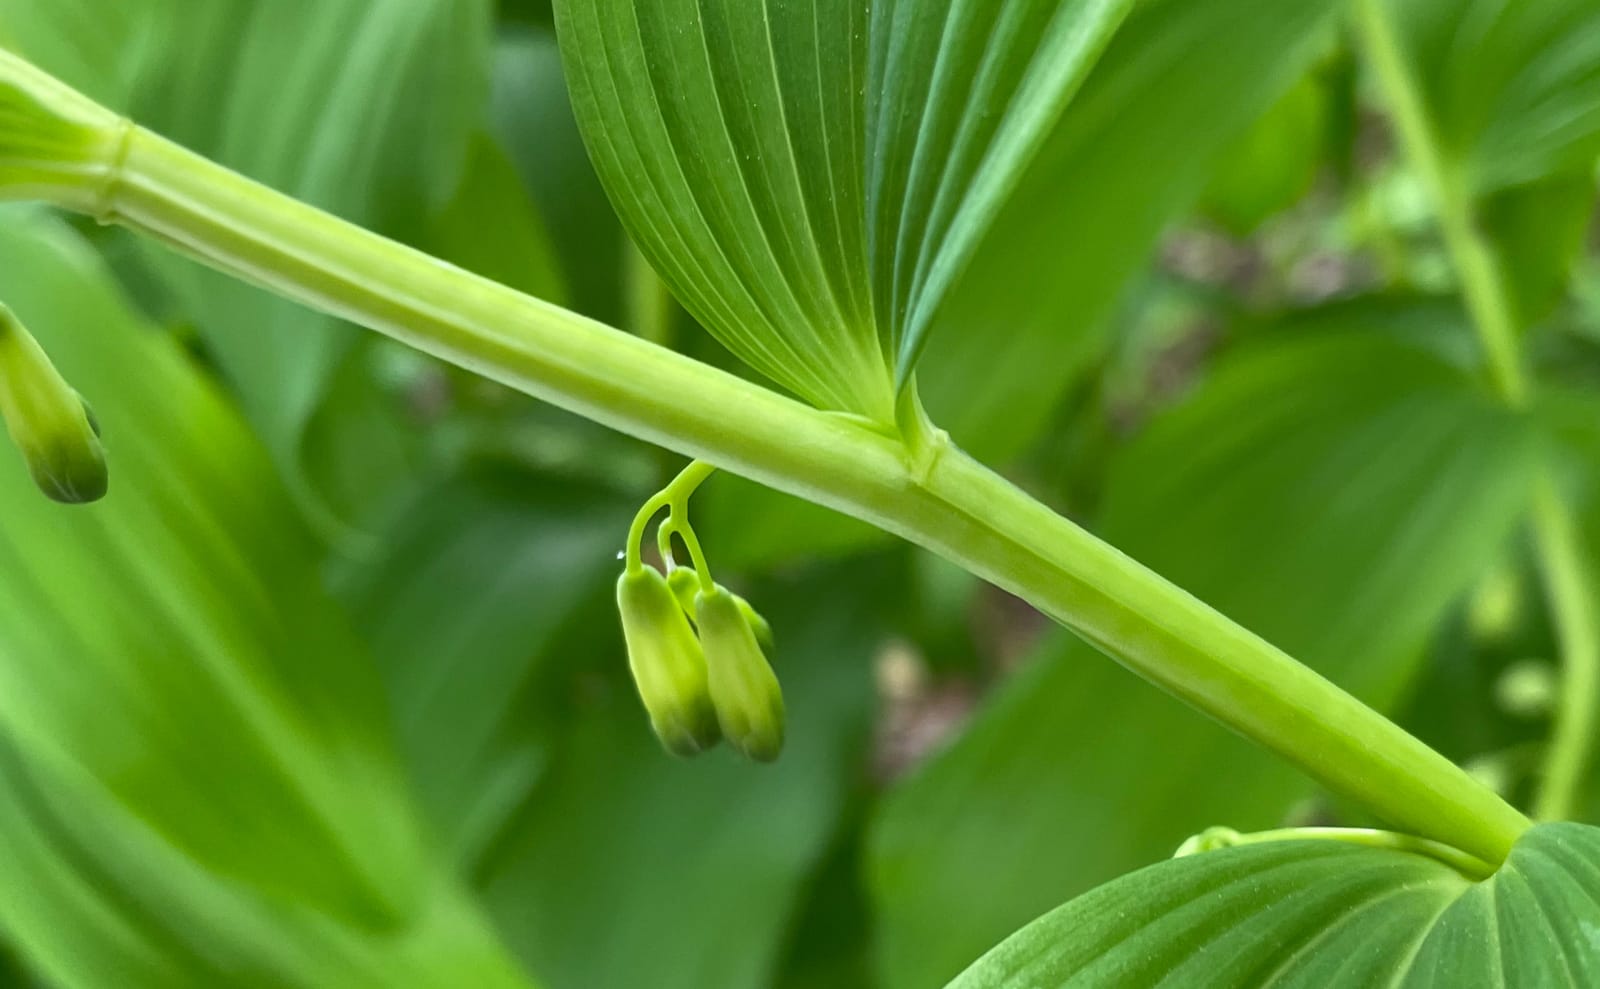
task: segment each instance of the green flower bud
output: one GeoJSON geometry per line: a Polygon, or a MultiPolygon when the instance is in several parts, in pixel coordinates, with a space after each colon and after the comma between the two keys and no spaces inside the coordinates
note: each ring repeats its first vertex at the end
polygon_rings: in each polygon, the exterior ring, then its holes
{"type": "MultiPolygon", "coordinates": [[[[698,573],[691,568],[677,567],[669,574],[668,583],[686,613],[693,619],[696,614],[695,600],[700,588],[698,573]]],[[[741,596],[734,594],[733,598],[752,628],[758,642],[764,651],[771,652],[775,646],[771,624],[762,616],[741,596]]]]}
{"type": "Polygon", "coordinates": [[[106,463],[96,423],[86,403],[59,374],[41,347],[8,309],[0,305],[0,413],[11,437],[22,453],[35,483],[48,497],[68,504],[95,501],[106,493],[108,481],[106,463]]]}
{"type": "Polygon", "coordinates": [[[668,575],[667,580],[669,586],[684,612],[692,619],[695,614],[695,600],[700,588],[698,573],[693,569],[686,567],[675,567],[668,575]]]}
{"type": "Polygon", "coordinates": [[[1174,858],[1182,858],[1201,853],[1233,847],[1242,843],[1240,832],[1226,827],[1211,827],[1187,839],[1174,853],[1174,858]]]}
{"type": "Polygon", "coordinates": [[[719,738],[718,718],[710,695],[706,659],[685,614],[661,573],[647,567],[636,573],[624,573],[618,581],[617,594],[633,678],[657,736],[668,750],[680,756],[692,756],[714,746],[719,738]]]}
{"type": "Polygon", "coordinates": [[[742,614],[750,625],[757,641],[765,653],[771,653],[775,647],[773,633],[770,623],[743,598],[737,595],[733,595],[734,599],[742,614]]]}
{"type": "Polygon", "coordinates": [[[777,758],[783,745],[785,712],[781,688],[735,595],[719,587],[697,593],[695,613],[709,673],[710,691],[723,735],[744,755],[766,763],[777,758]]]}

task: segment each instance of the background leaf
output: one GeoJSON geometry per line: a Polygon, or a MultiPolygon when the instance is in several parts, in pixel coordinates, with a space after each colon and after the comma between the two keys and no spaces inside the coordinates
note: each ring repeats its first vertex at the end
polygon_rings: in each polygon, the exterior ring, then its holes
{"type": "Polygon", "coordinates": [[[1557,172],[1590,168],[1600,153],[1600,10],[1588,4],[1546,0],[1505,3],[1498,0],[1391,2],[1390,6],[1432,115],[1437,137],[1478,194],[1545,178],[1557,172]]]}
{"type": "Polygon", "coordinates": [[[353,566],[342,581],[345,596],[381,663],[404,754],[420,801],[453,858],[469,871],[525,801],[549,759],[555,704],[529,705],[529,699],[553,688],[552,673],[571,668],[563,649],[607,656],[614,634],[572,636],[568,627],[578,617],[613,634],[614,615],[594,615],[596,597],[608,602],[619,565],[615,557],[636,506],[608,489],[504,466],[480,465],[416,495],[381,532],[381,551],[353,566]]]}
{"type": "Polygon", "coordinates": [[[71,511],[37,497],[15,453],[0,457],[0,595],[7,618],[0,630],[0,780],[0,922],[52,983],[64,986],[394,986],[435,984],[447,974],[490,987],[524,984],[473,907],[427,856],[391,750],[379,685],[363,648],[319,587],[320,550],[302,528],[263,451],[233,411],[172,343],[129,314],[97,259],[64,225],[41,214],[7,210],[0,222],[0,294],[22,315],[69,379],[89,397],[106,427],[115,497],[71,511]]]}
{"type": "Polygon", "coordinates": [[[612,325],[625,326],[621,275],[626,243],[619,224],[585,150],[571,106],[553,29],[502,28],[494,43],[490,114],[491,131],[515,166],[549,234],[563,285],[567,288],[569,306],[612,325]]]}
{"type": "Polygon", "coordinates": [[[25,759],[9,738],[0,741],[0,868],[0,920],[52,985],[90,989],[111,985],[140,989],[198,989],[220,985],[277,989],[334,985],[378,989],[466,982],[489,989],[528,987],[459,888],[448,879],[429,880],[420,912],[405,925],[381,929],[345,926],[301,904],[263,897],[214,875],[128,810],[76,767],[42,752],[25,759]]]}
{"type": "Polygon", "coordinates": [[[360,644],[317,588],[318,551],[301,527],[256,442],[208,383],[196,376],[176,349],[128,314],[97,261],[74,235],[46,217],[9,210],[0,226],[0,293],[33,331],[64,373],[94,406],[105,428],[116,496],[74,513],[42,500],[27,482],[19,456],[0,457],[0,573],[7,620],[0,628],[0,675],[6,680],[0,723],[19,745],[55,753],[96,776],[122,801],[206,865],[244,882],[375,921],[402,915],[415,904],[421,862],[413,815],[400,787],[376,679],[360,644]]]}
{"type": "Polygon", "coordinates": [[[1300,201],[1312,186],[1327,158],[1334,121],[1335,96],[1329,80],[1315,68],[1290,87],[1248,130],[1219,157],[1199,203],[1204,213],[1235,234],[1249,234],[1275,213],[1300,201]]]}
{"type": "Polygon", "coordinates": [[[514,163],[495,139],[482,133],[473,139],[458,187],[450,199],[432,219],[428,243],[431,249],[459,266],[523,292],[565,306],[568,292],[543,218],[523,185],[514,163]]]}
{"type": "Polygon", "coordinates": [[[1284,841],[1219,850],[1160,863],[1089,893],[1025,928],[951,984],[950,989],[992,989],[1112,986],[1129,989],[1172,982],[1199,987],[1275,986],[1338,989],[1386,984],[1407,989],[1506,986],[1580,987],[1600,978],[1600,957],[1593,948],[1593,932],[1600,919],[1600,828],[1550,823],[1531,830],[1518,842],[1505,865],[1490,879],[1474,884],[1436,860],[1405,852],[1358,847],[1335,841],[1284,841]]]}
{"type": "Polygon", "coordinates": [[[1341,0],[1320,0],[1268,6],[1243,0],[1154,0],[1139,6],[1107,49],[1062,122],[1019,181],[928,333],[937,342],[918,365],[919,390],[935,420],[973,455],[988,461],[1012,459],[1035,439],[1069,387],[1105,346],[1104,324],[1132,275],[1143,267],[1162,228],[1201,191],[1214,158],[1305,69],[1319,34],[1342,6],[1341,0]]]}
{"type": "Polygon", "coordinates": [[[1595,161],[1600,157],[1600,12],[1589,5],[1546,0],[1513,4],[1476,0],[1465,4],[1428,2],[1390,4],[1400,44],[1421,97],[1441,154],[1474,201],[1480,224],[1495,248],[1519,326],[1524,328],[1548,315],[1567,285],[1570,269],[1581,252],[1596,193],[1595,161]]]}

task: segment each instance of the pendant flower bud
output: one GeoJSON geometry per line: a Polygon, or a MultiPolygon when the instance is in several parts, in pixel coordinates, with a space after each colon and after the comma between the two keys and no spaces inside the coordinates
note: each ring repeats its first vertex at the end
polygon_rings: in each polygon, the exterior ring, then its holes
{"type": "MultiPolygon", "coordinates": [[[[701,586],[697,572],[688,567],[676,567],[668,576],[669,585],[685,611],[693,619],[696,615],[696,598],[701,586]]],[[[751,606],[746,599],[736,594],[731,594],[734,600],[750,625],[761,648],[770,653],[774,647],[774,637],[770,623],[751,606]]]]}
{"type": "Polygon", "coordinates": [[[35,483],[49,498],[66,503],[83,503],[97,500],[107,492],[107,468],[97,425],[85,401],[61,376],[40,346],[8,309],[0,305],[0,413],[11,437],[22,453],[35,483]]]}
{"type": "Polygon", "coordinates": [[[668,750],[679,756],[692,756],[714,746],[719,738],[718,718],[709,690],[706,660],[686,615],[661,573],[647,567],[633,573],[624,573],[618,581],[617,596],[633,678],[657,736],[668,750]]]}
{"type": "Polygon", "coordinates": [[[758,643],[753,628],[735,596],[721,587],[697,593],[695,612],[709,675],[710,692],[723,735],[743,754],[759,762],[775,761],[783,746],[785,713],[780,685],[758,643]]]}

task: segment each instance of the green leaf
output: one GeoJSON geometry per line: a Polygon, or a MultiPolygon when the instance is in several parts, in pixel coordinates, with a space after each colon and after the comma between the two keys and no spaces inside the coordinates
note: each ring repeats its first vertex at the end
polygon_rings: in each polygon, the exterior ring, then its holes
{"type": "Polygon", "coordinates": [[[1198,195],[1216,157],[1304,71],[1341,0],[1264,4],[1248,0],[1150,0],[1128,19],[974,251],[965,275],[952,289],[930,334],[937,342],[918,365],[918,389],[935,419],[967,450],[985,461],[1012,458],[1037,436],[1064,393],[1104,347],[1103,325],[1132,276],[1143,267],[1162,228],[1198,195]]]}
{"type": "Polygon", "coordinates": [[[586,152],[571,108],[554,33],[541,30],[502,30],[494,45],[490,129],[517,169],[549,232],[572,309],[613,325],[626,326],[623,301],[622,273],[626,239],[586,152]]]}
{"type": "Polygon", "coordinates": [[[1600,156],[1600,10],[1590,4],[1553,0],[1444,2],[1437,0],[1389,3],[1399,49],[1421,101],[1432,140],[1459,194],[1469,197],[1478,223],[1494,247],[1518,328],[1525,328],[1549,314],[1567,287],[1570,268],[1583,251],[1587,218],[1595,200],[1595,165],[1600,156]]]}
{"type": "Polygon", "coordinates": [[[429,879],[416,916],[408,924],[374,930],[340,924],[301,903],[263,896],[208,871],[71,762],[42,749],[25,756],[5,731],[0,733],[0,881],[15,894],[0,899],[0,924],[36,970],[62,989],[209,989],[223,985],[245,989],[338,986],[354,989],[406,989],[462,984],[487,989],[525,989],[529,986],[460,888],[448,878],[429,879]]]}
{"type": "Polygon", "coordinates": [[[431,252],[459,266],[523,292],[557,304],[565,304],[567,295],[559,263],[543,220],[521,180],[514,163],[495,139],[482,133],[473,139],[460,182],[452,198],[431,221],[431,231],[424,246],[431,252]]]}
{"type": "Polygon", "coordinates": [[[612,611],[609,642],[588,656],[590,669],[574,669],[561,695],[568,723],[547,778],[480,878],[484,896],[502,929],[533,971],[555,989],[738,989],[771,984],[788,925],[816,867],[835,836],[868,733],[871,708],[869,661],[879,631],[874,600],[864,590],[882,583],[877,567],[822,575],[802,582],[763,584],[749,598],[772,621],[778,642],[772,661],[783,681],[791,729],[789,744],[778,763],[755,770],[724,747],[687,762],[663,755],[624,671],[625,656],[612,611]]]}
{"type": "Polygon", "coordinates": [[[1208,180],[1200,204],[1205,213],[1236,235],[1247,235],[1276,213],[1294,204],[1310,191],[1328,151],[1334,103],[1328,82],[1320,71],[1312,71],[1296,83],[1224,153],[1208,180]]]}
{"type": "Polygon", "coordinates": [[[479,466],[417,494],[380,532],[379,551],[357,562],[344,577],[344,595],[379,660],[414,786],[442,844],[456,861],[470,867],[524,801],[549,760],[550,712],[531,713],[524,698],[532,687],[549,687],[550,673],[570,665],[562,651],[577,648],[586,656],[610,646],[615,623],[612,589],[619,566],[615,556],[637,505],[601,488],[504,467],[479,466]],[[598,598],[605,603],[602,635],[568,628],[577,619],[596,620],[586,609],[598,598]]]}
{"type": "Polygon", "coordinates": [[[632,237],[687,309],[741,360],[821,407],[851,411],[882,421],[893,419],[893,398],[884,350],[874,322],[866,256],[862,85],[866,76],[867,12],[862,0],[816,0],[810,3],[753,3],[748,0],[564,0],[554,6],[574,106],[594,163],[632,237]]]}
{"type": "MultiPolygon", "coordinates": [[[[1226,361],[1184,403],[1154,421],[1112,464],[1099,531],[1105,538],[1381,709],[1397,700],[1436,621],[1499,550],[1526,507],[1533,448],[1526,425],[1500,408],[1465,374],[1416,344],[1346,326],[1343,332],[1285,332],[1226,361]]],[[[1000,690],[964,738],[888,798],[875,829],[872,866],[881,919],[882,971],[890,988],[935,985],[1047,905],[1152,859],[1219,818],[1250,828],[1273,827],[1310,788],[1303,778],[1063,634],[1000,690]]]]}
{"type": "Polygon", "coordinates": [[[1499,191],[1482,201],[1478,219],[1496,251],[1519,326],[1530,327],[1546,317],[1566,298],[1573,267],[1582,256],[1597,196],[1595,176],[1590,169],[1557,174],[1541,181],[1499,191]]]}
{"type": "Polygon", "coordinates": [[[1557,0],[1388,0],[1439,141],[1476,193],[1483,194],[1565,171],[1589,169],[1600,155],[1600,10],[1591,4],[1557,0]]]}
{"type": "Polygon", "coordinates": [[[499,13],[502,20],[520,24],[529,24],[541,27],[550,27],[553,23],[553,13],[550,0],[502,0],[499,13]]]}
{"type": "Polygon", "coordinates": [[[0,678],[0,733],[98,780],[116,800],[197,862],[240,883],[372,924],[391,923],[416,906],[423,863],[412,810],[400,784],[376,679],[360,644],[319,588],[318,551],[296,517],[259,446],[235,414],[172,344],[130,316],[95,257],[76,236],[45,216],[8,210],[0,227],[0,295],[20,315],[101,419],[110,463],[111,493],[103,502],[69,511],[41,499],[12,450],[0,451],[0,678]]]}
{"type": "Polygon", "coordinates": [[[878,528],[835,511],[734,476],[717,477],[702,489],[693,511],[702,522],[696,524],[707,550],[720,566],[739,572],[761,572],[776,566],[838,557],[886,542],[890,538],[878,528]]]}
{"type": "Polygon", "coordinates": [[[1474,884],[1437,860],[1413,853],[1313,840],[1271,842],[1202,853],[1151,866],[1076,899],[1023,929],[950,984],[950,989],[1040,989],[1174,985],[1236,989],[1269,985],[1286,989],[1354,989],[1382,984],[1400,989],[1471,989],[1495,986],[1584,988],[1600,980],[1600,829],[1570,823],[1536,826],[1519,840],[1506,863],[1489,879],[1474,884]]]}
{"type": "MultiPolygon", "coordinates": [[[[381,232],[415,238],[453,189],[487,89],[489,3],[485,0],[379,4],[366,0],[247,4],[250,27],[223,77],[210,79],[206,93],[227,92],[225,104],[206,94],[204,115],[167,120],[160,111],[171,104],[135,104],[134,113],[175,138],[267,184],[381,232]]],[[[190,310],[249,412],[297,483],[303,438],[331,377],[357,338],[356,331],[222,276],[182,263],[191,276],[190,310]]],[[[404,477],[404,463],[384,470],[390,478],[404,477]]],[[[402,432],[407,424],[390,422],[387,428],[402,432]]],[[[381,398],[366,407],[383,410],[381,398]]],[[[373,484],[374,498],[386,486],[373,484]]],[[[348,451],[360,457],[365,445],[348,451]]]]}
{"type": "MultiPolygon", "coordinates": [[[[1005,3],[959,0],[940,9],[915,0],[888,0],[871,6],[871,53],[867,104],[869,237],[879,320],[888,327],[901,381],[910,373],[953,284],[960,279],[1029,168],[1059,124],[1071,100],[1133,4],[1132,0],[1013,0],[1005,3]]],[[[987,332],[1007,332],[1010,328],[988,321],[987,332]]]]}
{"type": "Polygon", "coordinates": [[[46,4],[31,3],[26,0],[0,0],[0,44],[13,51],[19,51],[103,104],[123,101],[151,50],[160,40],[155,18],[149,16],[157,3],[167,5],[171,0],[107,4],[100,0],[62,0],[46,4]]]}

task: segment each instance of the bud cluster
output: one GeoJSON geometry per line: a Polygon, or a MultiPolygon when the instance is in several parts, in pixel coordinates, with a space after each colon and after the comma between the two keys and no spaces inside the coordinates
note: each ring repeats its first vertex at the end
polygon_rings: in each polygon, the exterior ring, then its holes
{"type": "Polygon", "coordinates": [[[785,714],[781,688],[762,647],[771,643],[770,625],[741,597],[714,583],[707,590],[692,569],[675,568],[670,579],[645,565],[637,571],[625,571],[618,580],[618,601],[632,674],[655,731],[665,747],[676,755],[692,756],[712,747],[723,737],[740,753],[761,763],[776,760],[783,746],[785,714]]]}
{"type": "Polygon", "coordinates": [[[668,750],[680,756],[693,756],[724,740],[744,756],[763,763],[777,759],[783,745],[785,712],[781,688],[765,653],[773,644],[771,627],[746,600],[711,580],[692,529],[681,517],[685,494],[661,501],[675,490],[670,487],[645,507],[631,537],[634,541],[650,516],[664,504],[673,506],[672,531],[682,536],[696,559],[696,567],[678,567],[667,555],[668,575],[641,562],[636,541],[630,543],[627,566],[618,582],[618,601],[632,674],[657,736],[668,750]]]}

